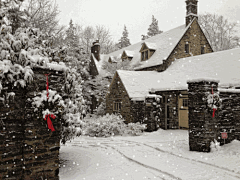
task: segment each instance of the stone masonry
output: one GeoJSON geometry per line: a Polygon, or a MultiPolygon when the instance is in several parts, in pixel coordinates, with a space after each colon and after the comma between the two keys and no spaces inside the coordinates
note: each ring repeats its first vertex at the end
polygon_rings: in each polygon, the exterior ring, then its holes
{"type": "Polygon", "coordinates": [[[0,104],[0,179],[22,179],[26,180],[39,179],[51,179],[58,180],[59,166],[60,130],[61,132],[61,114],[56,114],[56,119],[52,120],[55,131],[51,132],[48,128],[47,123],[43,118],[41,113],[34,112],[31,103],[32,102],[27,100],[34,97],[39,92],[46,89],[46,78],[44,74],[49,74],[49,87],[51,90],[55,90],[61,94],[62,85],[64,84],[64,79],[63,72],[59,72],[35,68],[34,71],[34,78],[33,82],[24,88],[9,85],[0,93],[5,94],[11,92],[15,93],[15,97],[10,97],[6,99],[5,104],[0,104]]]}
{"type": "Polygon", "coordinates": [[[210,152],[210,145],[211,141],[217,140],[220,135],[219,129],[218,126],[219,126],[218,119],[218,109],[217,111],[214,118],[212,116],[212,112],[208,112],[207,108],[207,104],[205,99],[205,94],[209,92],[211,93],[212,91],[212,86],[214,92],[217,92],[218,84],[218,82],[211,81],[202,80],[204,81],[196,81],[188,82],[189,112],[189,141],[190,151],[210,152]]]}

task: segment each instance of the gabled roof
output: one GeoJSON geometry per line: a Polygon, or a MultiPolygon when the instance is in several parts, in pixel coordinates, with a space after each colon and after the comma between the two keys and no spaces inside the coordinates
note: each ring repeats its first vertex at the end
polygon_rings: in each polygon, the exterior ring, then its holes
{"type": "Polygon", "coordinates": [[[124,50],[125,54],[129,57],[134,57],[134,51],[124,50]]]}
{"type": "Polygon", "coordinates": [[[159,73],[155,71],[133,71],[117,70],[117,72],[116,72],[119,76],[130,98],[136,100],[144,100],[145,98],[145,96],[147,96],[149,91],[149,87],[156,87],[157,89],[157,86],[154,86],[157,84],[157,80],[159,75],[159,73]]]}
{"type": "Polygon", "coordinates": [[[134,52],[133,60],[132,58],[130,65],[131,66],[133,66],[137,64],[141,63],[140,69],[145,67],[149,67],[157,65],[162,64],[164,59],[167,59],[170,54],[181,39],[185,33],[194,21],[196,18],[187,26],[187,28],[185,24],[170,30],[154,36],[147,39],[139,42],[135,44],[129,46],[106,55],[105,58],[100,60],[107,61],[109,57],[110,56],[121,57],[122,54],[124,50],[127,51],[131,51],[133,55],[134,52]],[[141,62],[141,55],[139,51],[141,50],[142,46],[144,42],[149,49],[154,49],[155,53],[151,56],[149,60],[141,62]]]}
{"type": "Polygon", "coordinates": [[[157,44],[156,43],[144,42],[145,43],[142,43],[146,45],[148,49],[155,50],[157,49],[157,44]]]}
{"type": "Polygon", "coordinates": [[[220,80],[219,87],[234,86],[240,86],[240,48],[234,49],[212,53],[196,56],[186,58],[178,59],[165,71],[160,73],[152,71],[130,71],[118,70],[117,72],[119,75],[130,98],[140,100],[144,100],[146,95],[148,95],[149,91],[157,90],[161,91],[172,90],[187,90],[187,81],[193,79],[216,79],[220,80]]]}

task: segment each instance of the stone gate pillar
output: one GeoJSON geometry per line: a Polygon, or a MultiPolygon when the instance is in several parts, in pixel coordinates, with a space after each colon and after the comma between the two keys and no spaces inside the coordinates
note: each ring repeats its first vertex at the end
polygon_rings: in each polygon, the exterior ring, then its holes
{"type": "Polygon", "coordinates": [[[208,107],[206,98],[206,94],[211,93],[212,93],[212,87],[215,94],[218,90],[218,82],[220,81],[214,80],[206,80],[201,79],[203,80],[192,80],[187,82],[188,84],[188,93],[189,101],[188,99],[189,109],[189,143],[190,151],[210,152],[210,145],[211,141],[217,140],[220,133],[218,131],[218,111],[216,111],[215,116],[216,117],[212,117],[212,112],[208,107]]]}

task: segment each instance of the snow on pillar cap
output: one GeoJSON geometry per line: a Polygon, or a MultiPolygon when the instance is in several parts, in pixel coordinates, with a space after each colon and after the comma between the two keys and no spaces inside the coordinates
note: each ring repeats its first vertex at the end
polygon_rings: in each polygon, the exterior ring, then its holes
{"type": "Polygon", "coordinates": [[[212,82],[219,83],[220,81],[220,80],[212,78],[195,78],[197,79],[193,79],[187,80],[187,83],[191,83],[204,82],[212,82]]]}

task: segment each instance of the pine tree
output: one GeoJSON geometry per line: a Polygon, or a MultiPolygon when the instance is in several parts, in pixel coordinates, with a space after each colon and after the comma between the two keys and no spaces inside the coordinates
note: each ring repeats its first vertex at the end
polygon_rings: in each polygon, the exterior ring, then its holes
{"type": "Polygon", "coordinates": [[[66,31],[66,36],[65,41],[67,46],[70,51],[74,51],[75,49],[79,47],[79,38],[76,33],[76,28],[73,23],[71,19],[69,23],[69,27],[66,31]]]}
{"type": "Polygon", "coordinates": [[[26,12],[21,10],[20,11],[21,3],[25,0],[8,0],[2,1],[0,0],[0,8],[5,14],[8,19],[9,23],[7,23],[11,26],[12,30],[11,33],[14,34],[17,29],[23,26],[23,23],[26,22],[26,12]]]}
{"type": "Polygon", "coordinates": [[[149,36],[147,37],[151,37],[154,36],[163,32],[164,31],[159,30],[157,18],[156,20],[152,14],[152,22],[149,26],[147,35],[149,36]]]}
{"type": "Polygon", "coordinates": [[[121,49],[130,45],[131,45],[129,38],[128,39],[128,34],[129,34],[127,30],[126,25],[124,25],[124,28],[121,39],[120,39],[118,44],[118,48],[121,49]]]}

